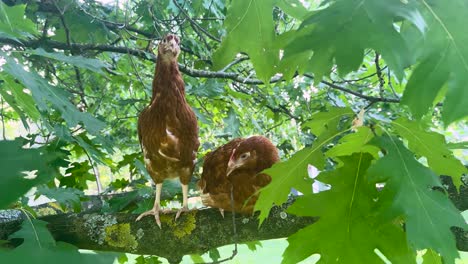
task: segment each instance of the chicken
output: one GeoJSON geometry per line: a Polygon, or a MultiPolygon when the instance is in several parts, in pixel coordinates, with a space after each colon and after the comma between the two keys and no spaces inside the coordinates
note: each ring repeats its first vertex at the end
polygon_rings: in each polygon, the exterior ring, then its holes
{"type": "Polygon", "coordinates": [[[159,219],[161,190],[164,179],[179,178],[182,186],[183,201],[182,208],[176,212],[176,220],[182,212],[188,211],[188,184],[193,173],[196,155],[199,145],[197,120],[193,111],[185,99],[185,90],[184,83],[178,68],[177,58],[180,52],[179,40],[177,36],[170,34],[161,40],[158,47],[158,55],[152,87],[152,98],[150,103],[140,114],[138,120],[138,134],[141,147],[143,152],[145,165],[156,186],[156,195],[154,205],[152,209],[139,215],[136,221],[147,215],[154,215],[157,224],[161,229],[161,224],[159,219]]]}
{"type": "Polygon", "coordinates": [[[207,206],[219,208],[222,215],[224,216],[224,210],[232,211],[230,195],[231,195],[231,186],[233,191],[234,211],[245,214],[252,214],[255,203],[258,198],[258,190],[268,184],[271,180],[270,176],[261,172],[279,161],[278,149],[265,137],[261,136],[254,136],[247,138],[236,138],[206,155],[203,167],[203,172],[201,178],[198,184],[203,193],[202,196],[202,202],[207,206]]]}

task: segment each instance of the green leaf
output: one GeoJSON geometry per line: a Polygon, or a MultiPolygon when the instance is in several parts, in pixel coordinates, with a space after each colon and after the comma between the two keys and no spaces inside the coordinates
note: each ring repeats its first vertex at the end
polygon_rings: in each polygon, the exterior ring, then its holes
{"type": "Polygon", "coordinates": [[[423,256],[423,264],[443,264],[442,260],[439,254],[430,249],[428,249],[423,256]]]}
{"type": "Polygon", "coordinates": [[[461,142],[451,142],[446,144],[448,149],[468,149],[468,141],[465,141],[461,142]]]}
{"type": "Polygon", "coordinates": [[[280,9],[290,16],[291,16],[297,19],[301,20],[308,14],[308,10],[306,9],[301,1],[295,0],[278,0],[276,4],[280,9]]]}
{"type": "Polygon", "coordinates": [[[418,162],[415,158],[413,153],[406,148],[401,141],[391,137],[384,136],[375,139],[372,143],[385,150],[386,155],[375,163],[369,170],[369,179],[373,182],[385,182],[385,186],[381,193],[380,199],[382,210],[395,217],[400,216],[404,218],[408,242],[414,246],[416,250],[430,248],[439,252],[447,263],[452,263],[458,255],[453,234],[450,229],[452,226],[467,227],[461,215],[445,194],[438,190],[431,189],[434,187],[442,187],[438,176],[418,162]]]}
{"type": "Polygon", "coordinates": [[[3,263],[59,263],[80,264],[85,263],[94,264],[98,263],[105,264],[112,264],[117,256],[117,254],[113,253],[87,254],[80,253],[77,248],[69,244],[55,241],[47,228],[47,222],[34,219],[28,219],[28,221],[23,221],[21,229],[10,236],[10,239],[15,238],[23,240],[23,243],[14,249],[13,250],[5,251],[0,254],[0,261],[3,263]]]}
{"type": "Polygon", "coordinates": [[[311,192],[311,181],[308,175],[307,168],[310,163],[320,170],[323,170],[325,165],[325,157],[321,149],[333,139],[346,131],[340,131],[339,125],[344,117],[349,117],[355,114],[350,109],[344,108],[333,108],[328,112],[315,114],[312,120],[307,125],[313,127],[315,132],[321,133],[312,146],[303,149],[295,153],[291,158],[286,161],[277,163],[263,172],[271,176],[272,180],[268,185],[261,190],[259,197],[255,205],[255,210],[260,211],[259,220],[260,226],[268,215],[273,204],[281,205],[286,201],[292,187],[299,191],[306,194],[311,192]]]}
{"type": "MultiPolygon", "coordinates": [[[[66,24],[69,32],[71,32],[70,37],[72,42],[77,43],[100,43],[107,41],[110,33],[103,22],[98,19],[90,19],[90,16],[81,11],[79,7],[73,1],[67,0],[56,3],[62,10],[66,10],[64,18],[66,24]]],[[[55,34],[52,39],[65,43],[67,42],[66,32],[60,22],[60,26],[56,29],[55,34]]],[[[86,5],[81,4],[84,9],[86,5]]]]}
{"type": "Polygon", "coordinates": [[[187,93],[190,94],[201,97],[214,98],[224,93],[224,86],[218,82],[214,79],[209,79],[203,85],[199,83],[198,84],[194,86],[190,86],[190,89],[187,89],[187,93]]]}
{"type": "Polygon", "coordinates": [[[303,72],[305,67],[313,72],[317,81],[321,80],[323,76],[328,74],[335,61],[341,76],[357,68],[362,64],[365,49],[371,48],[379,52],[392,70],[401,81],[404,75],[404,68],[411,64],[411,58],[407,44],[394,26],[395,20],[403,18],[416,25],[422,32],[425,28],[424,21],[413,3],[406,4],[399,0],[379,0],[371,1],[349,0],[332,1],[327,7],[311,13],[302,23],[296,33],[298,37],[292,40],[285,48],[284,59],[306,51],[314,51],[313,55],[309,62],[300,66],[299,72],[303,72]]]}
{"type": "Polygon", "coordinates": [[[334,124],[332,125],[337,126],[339,121],[343,118],[352,116],[355,113],[348,107],[344,108],[340,108],[336,107],[337,108],[330,108],[330,110],[326,112],[320,112],[313,115],[311,120],[303,124],[303,127],[309,127],[313,133],[313,134],[317,135],[321,134],[328,129],[329,124],[334,124]]]}
{"type": "MultiPolygon", "coordinates": [[[[31,120],[35,121],[39,119],[40,114],[31,95],[23,91],[23,86],[16,82],[9,76],[3,76],[1,77],[5,84],[0,87],[0,93],[7,103],[14,108],[19,108],[24,111],[31,120]],[[11,92],[11,96],[8,92],[7,91],[11,92]]],[[[16,112],[21,111],[16,109],[15,109],[16,112]]]]}
{"type": "Polygon", "coordinates": [[[221,258],[221,257],[219,252],[217,248],[216,248],[209,250],[209,256],[214,262],[219,261],[217,260],[221,258]]]}
{"type": "Polygon", "coordinates": [[[49,188],[43,184],[37,188],[36,197],[43,195],[49,198],[54,200],[61,205],[62,208],[65,212],[68,206],[74,210],[72,211],[79,212],[81,209],[81,200],[80,198],[85,196],[84,192],[80,190],[73,188],[49,188]]]}
{"type": "Polygon", "coordinates": [[[332,157],[345,156],[350,155],[354,153],[370,153],[373,157],[377,158],[379,150],[377,147],[367,144],[374,136],[372,131],[369,127],[363,126],[358,128],[356,132],[347,135],[340,139],[337,145],[327,151],[325,154],[328,157],[332,157]]]}
{"type": "Polygon", "coordinates": [[[119,212],[121,211],[130,204],[134,202],[135,202],[136,198],[139,197],[139,193],[136,191],[131,191],[133,192],[129,192],[122,196],[116,196],[111,198],[108,202],[109,206],[108,209],[102,211],[106,212],[119,212]]]}
{"type": "Polygon", "coordinates": [[[134,260],[136,260],[136,264],[158,264],[162,263],[159,259],[159,257],[155,256],[146,256],[141,255],[134,260]]]}
{"type": "Polygon", "coordinates": [[[256,251],[258,247],[262,247],[262,243],[259,241],[250,241],[252,242],[248,242],[244,244],[248,247],[248,249],[251,251],[256,251]]]}
{"type": "Polygon", "coordinates": [[[147,170],[146,167],[140,159],[135,159],[134,163],[133,164],[139,171],[148,181],[152,181],[152,179],[147,170]]]}
{"type": "Polygon", "coordinates": [[[416,118],[420,118],[433,106],[433,102],[442,86],[446,83],[449,77],[449,69],[445,66],[447,58],[448,50],[444,50],[443,52],[436,54],[419,64],[417,68],[413,72],[406,86],[404,94],[402,99],[402,103],[408,105],[416,118]]]}
{"type": "Polygon", "coordinates": [[[34,186],[47,182],[54,177],[55,173],[54,169],[50,164],[56,156],[53,154],[46,152],[44,148],[38,149],[24,149],[21,138],[14,141],[0,141],[0,170],[2,173],[2,177],[0,177],[0,185],[2,190],[0,192],[0,208],[4,208],[24,194],[34,186]],[[25,172],[32,173],[32,175],[25,174],[25,172]],[[38,170],[34,173],[31,172],[38,170]]]}
{"type": "MultiPolygon", "coordinates": [[[[468,108],[464,106],[468,105],[468,45],[468,34],[466,34],[466,17],[468,17],[468,3],[464,1],[450,1],[446,2],[422,0],[418,2],[424,18],[429,26],[423,37],[421,43],[416,43],[412,47],[415,53],[421,55],[418,59],[419,63],[409,80],[401,102],[408,105],[417,118],[425,114],[436,98],[437,94],[448,84],[448,89],[442,114],[442,118],[447,126],[451,123],[468,115],[468,108]]],[[[403,32],[411,42],[414,37],[414,31],[408,30],[403,32]]]]}
{"type": "Polygon", "coordinates": [[[267,84],[271,76],[276,73],[275,67],[279,61],[279,49],[274,47],[275,36],[273,16],[272,14],[274,5],[277,0],[240,0],[231,2],[228,8],[228,14],[224,22],[224,26],[227,31],[227,35],[213,55],[214,65],[214,69],[221,69],[235,58],[237,53],[244,52],[248,54],[259,78],[267,84]]]}
{"type": "MultiPolygon", "coordinates": [[[[7,91],[4,87],[0,87],[0,95],[3,100],[18,114],[25,128],[29,129],[29,124],[26,115],[25,115],[23,110],[19,107],[17,101],[16,103],[16,98],[9,93],[7,91]]],[[[0,79],[0,81],[0,86],[2,83],[0,79]]],[[[40,115],[38,111],[37,113],[40,115]]]]}
{"type": "Polygon", "coordinates": [[[456,74],[453,78],[449,80],[448,85],[448,89],[442,113],[442,120],[444,120],[446,126],[451,123],[460,119],[466,118],[468,112],[465,106],[468,104],[468,76],[464,75],[468,73],[468,68],[464,65],[460,65],[458,69],[455,73],[456,74]]]}
{"type": "Polygon", "coordinates": [[[204,124],[212,125],[212,119],[209,118],[209,117],[202,113],[203,112],[199,109],[194,107],[192,107],[192,109],[194,112],[198,121],[204,124]]]}
{"type": "Polygon", "coordinates": [[[26,5],[22,5],[8,6],[2,1],[0,4],[0,37],[4,37],[9,38],[15,40],[19,42],[18,37],[29,37],[37,33],[36,27],[34,23],[29,19],[25,18],[25,11],[26,5]]]}
{"type": "Polygon", "coordinates": [[[205,261],[201,255],[195,254],[191,254],[190,257],[193,263],[205,263],[205,261]]]}
{"type": "Polygon", "coordinates": [[[70,188],[75,188],[79,190],[84,190],[88,188],[87,181],[95,181],[96,179],[94,175],[89,172],[92,170],[92,166],[90,165],[88,160],[81,162],[75,162],[71,163],[69,168],[66,169],[65,174],[66,176],[59,177],[60,187],[64,186],[70,188]]]}
{"type": "Polygon", "coordinates": [[[225,125],[225,127],[224,132],[229,133],[232,137],[239,136],[239,134],[240,122],[236,112],[233,108],[230,108],[227,114],[228,116],[223,120],[225,125]]]}
{"type": "MultiPolygon", "coordinates": [[[[107,147],[107,143],[105,139],[100,135],[96,136],[91,140],[87,133],[81,133],[78,135],[72,135],[70,130],[63,126],[64,125],[56,124],[53,129],[56,135],[65,141],[77,144],[73,146],[73,150],[78,156],[83,155],[90,155],[92,159],[104,165],[110,166],[114,163],[108,158],[106,158],[106,154],[100,148],[107,147]],[[98,145],[99,142],[102,145],[98,145]]],[[[108,153],[113,153],[113,149],[106,148],[108,151],[108,153]]]]}
{"type": "Polygon", "coordinates": [[[67,63],[85,69],[101,74],[105,74],[104,73],[101,68],[108,68],[108,64],[98,59],[94,59],[88,58],[81,56],[68,56],[62,53],[54,52],[53,53],[47,52],[43,48],[38,48],[34,50],[28,50],[27,53],[28,53],[44,57],[53,59],[67,63]]]}
{"type": "Polygon", "coordinates": [[[415,263],[415,254],[408,248],[403,230],[390,220],[385,220],[375,214],[375,207],[377,203],[377,192],[374,184],[370,183],[366,177],[366,172],[372,160],[372,156],[366,153],[358,153],[351,156],[340,157],[343,166],[329,172],[322,173],[317,177],[320,181],[330,184],[332,189],[315,194],[307,194],[301,197],[289,208],[288,212],[302,216],[311,216],[320,217],[317,222],[299,231],[288,238],[289,245],[283,255],[283,263],[296,263],[317,252],[321,255],[319,263],[382,263],[381,258],[373,251],[377,248],[393,263],[415,263]]]}
{"type": "Polygon", "coordinates": [[[3,66],[5,71],[21,82],[27,88],[32,91],[32,95],[39,109],[43,111],[50,112],[49,102],[53,108],[59,111],[64,119],[70,127],[74,127],[80,123],[82,123],[90,133],[97,134],[104,126],[103,122],[95,118],[88,113],[81,112],[68,100],[69,94],[64,90],[51,85],[44,79],[36,73],[26,71],[23,66],[15,62],[11,57],[5,56],[7,63],[3,66]]]}
{"type": "Polygon", "coordinates": [[[421,126],[420,122],[415,121],[411,121],[405,118],[400,118],[392,122],[393,127],[397,133],[408,141],[408,146],[415,154],[426,157],[429,166],[437,175],[447,175],[452,176],[455,185],[458,186],[462,185],[461,179],[462,175],[468,172],[467,168],[459,160],[454,157],[452,151],[447,147],[444,136],[435,132],[428,131],[421,126]]]}

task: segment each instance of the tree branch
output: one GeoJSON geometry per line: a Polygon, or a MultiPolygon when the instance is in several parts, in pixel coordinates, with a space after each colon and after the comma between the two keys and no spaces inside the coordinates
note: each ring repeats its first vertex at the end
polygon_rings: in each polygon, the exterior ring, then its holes
{"type": "MultiPolygon", "coordinates": [[[[232,234],[233,226],[230,212],[223,218],[217,209],[211,209],[193,210],[182,215],[178,221],[174,222],[175,213],[161,215],[162,229],[158,228],[153,217],[147,217],[135,223],[136,215],[128,214],[99,214],[95,213],[65,214],[47,216],[40,219],[49,223],[48,228],[56,240],[70,243],[82,249],[123,252],[155,255],[167,258],[171,262],[179,262],[185,254],[202,254],[210,249],[230,244],[286,237],[314,222],[314,218],[306,217],[297,217],[285,213],[285,207],[274,207],[269,216],[259,229],[256,216],[250,217],[236,215],[237,239],[235,242],[232,234]]],[[[5,239],[20,228],[22,218],[5,223],[0,223],[0,239],[5,239]]]]}
{"type": "MultiPolygon", "coordinates": [[[[367,100],[373,102],[381,102],[394,103],[398,103],[401,101],[398,99],[387,98],[368,96],[335,84],[324,80],[322,80],[321,83],[325,84],[330,87],[356,96],[367,100]]],[[[311,75],[309,74],[305,74],[303,75],[309,78],[313,79],[315,78],[311,75]]]]}
{"type": "MultiPolygon", "coordinates": [[[[68,50],[72,49],[81,53],[88,50],[96,51],[113,52],[123,54],[130,54],[145,60],[156,62],[156,56],[143,50],[132,49],[120,46],[89,44],[85,44],[71,43],[70,48],[66,43],[50,40],[20,40],[20,42],[12,39],[0,37],[0,44],[25,47],[34,49],[39,47],[48,46],[48,47],[63,50],[68,50]]],[[[230,79],[236,82],[247,84],[264,84],[264,82],[258,79],[246,78],[242,77],[239,73],[217,71],[217,72],[193,69],[179,63],[179,69],[184,73],[190,76],[195,77],[213,78],[230,79]]],[[[275,76],[269,81],[272,83],[283,81],[282,76],[275,76]]]]}
{"type": "MultiPolygon", "coordinates": [[[[5,44],[15,46],[20,46],[30,48],[36,48],[44,46],[64,50],[74,49],[80,52],[92,50],[96,51],[113,52],[123,54],[129,54],[145,60],[156,62],[156,56],[143,50],[132,49],[120,46],[89,44],[84,44],[72,43],[69,45],[61,42],[50,40],[20,40],[20,42],[12,39],[0,37],[0,44],[5,44]]],[[[192,77],[229,79],[239,83],[259,85],[266,84],[261,80],[248,77],[242,77],[240,74],[232,72],[214,71],[199,70],[191,68],[179,63],[179,67],[180,71],[192,77]]],[[[331,88],[339,90],[346,93],[351,94],[374,103],[376,102],[399,103],[400,99],[380,97],[368,96],[335,84],[324,80],[320,81],[331,88]]],[[[276,75],[270,79],[269,84],[285,81],[282,75],[276,75]]],[[[307,74],[303,75],[309,78],[314,79],[313,75],[307,74]]]]}

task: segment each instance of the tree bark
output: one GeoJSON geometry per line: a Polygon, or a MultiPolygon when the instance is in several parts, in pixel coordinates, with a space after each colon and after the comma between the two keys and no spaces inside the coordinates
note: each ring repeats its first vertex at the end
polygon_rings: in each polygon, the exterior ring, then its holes
{"type": "MultiPolygon", "coordinates": [[[[83,249],[106,251],[127,252],[137,254],[147,254],[160,256],[166,258],[172,263],[178,263],[185,254],[202,254],[211,249],[230,244],[287,237],[316,221],[309,217],[298,217],[285,213],[286,206],[280,207],[275,206],[269,216],[259,229],[257,216],[235,215],[236,235],[233,234],[232,214],[226,211],[224,219],[217,209],[207,209],[193,210],[187,213],[183,213],[178,220],[174,221],[175,213],[161,214],[162,230],[157,226],[153,216],[148,216],[135,223],[137,215],[124,213],[106,214],[93,213],[67,214],[61,214],[42,217],[39,219],[49,223],[48,228],[56,240],[66,242],[83,249]]],[[[0,224],[0,239],[4,239],[19,229],[22,219],[16,216],[16,220],[0,224]]]]}

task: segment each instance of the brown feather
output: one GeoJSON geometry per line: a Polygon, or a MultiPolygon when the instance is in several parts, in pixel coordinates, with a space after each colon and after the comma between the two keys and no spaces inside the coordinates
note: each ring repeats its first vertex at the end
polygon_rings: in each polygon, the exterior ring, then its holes
{"type": "Polygon", "coordinates": [[[237,138],[222,146],[207,155],[204,163],[202,176],[198,186],[203,190],[202,201],[205,205],[223,209],[232,212],[230,194],[231,186],[233,187],[234,205],[234,211],[251,215],[253,208],[258,197],[258,191],[272,180],[268,175],[260,172],[270,167],[275,163],[279,161],[279,156],[276,147],[266,138],[262,136],[254,136],[247,138],[237,138]],[[234,165],[237,161],[242,163],[227,176],[228,164],[232,162],[234,165]],[[249,156],[243,160],[240,157],[249,152],[249,156]]]}
{"type": "Polygon", "coordinates": [[[178,68],[177,59],[178,53],[172,56],[167,55],[168,51],[164,45],[160,44],[158,51],[158,56],[152,86],[153,91],[151,102],[140,114],[138,121],[138,133],[141,146],[144,154],[145,162],[148,171],[155,183],[162,183],[164,179],[180,177],[181,183],[186,184],[189,182],[194,168],[194,162],[199,145],[197,120],[195,115],[185,98],[185,89],[183,80],[178,68]]]}

